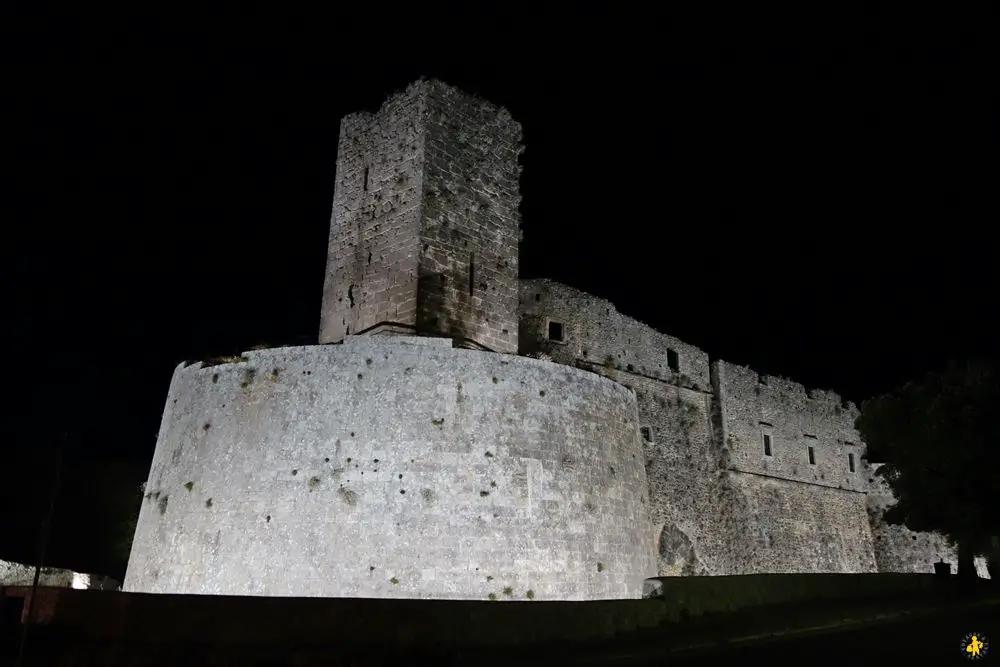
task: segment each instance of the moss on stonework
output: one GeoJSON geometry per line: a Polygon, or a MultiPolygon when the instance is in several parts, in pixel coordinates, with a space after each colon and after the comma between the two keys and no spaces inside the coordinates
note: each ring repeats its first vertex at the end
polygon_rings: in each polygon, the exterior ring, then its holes
{"type": "Polygon", "coordinates": [[[193,488],[194,484],[193,481],[189,481],[184,484],[184,488],[188,491],[190,492],[193,488]]]}
{"type": "Polygon", "coordinates": [[[204,368],[221,365],[240,363],[248,362],[248,358],[242,355],[236,356],[230,355],[228,356],[224,356],[212,357],[202,362],[203,369],[204,368]]]}
{"type": "Polygon", "coordinates": [[[352,490],[342,487],[338,488],[338,495],[342,501],[346,504],[350,506],[356,505],[357,501],[357,493],[352,490]]]}
{"type": "Polygon", "coordinates": [[[251,386],[256,376],[256,370],[252,368],[244,370],[243,378],[240,384],[240,387],[245,390],[251,386]]]}

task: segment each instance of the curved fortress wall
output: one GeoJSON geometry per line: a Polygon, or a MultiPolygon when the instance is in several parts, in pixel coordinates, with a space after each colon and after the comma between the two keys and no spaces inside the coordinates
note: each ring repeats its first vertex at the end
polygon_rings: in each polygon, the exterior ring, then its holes
{"type": "Polygon", "coordinates": [[[620,313],[610,302],[551,280],[521,280],[521,315],[519,342],[523,354],[542,353],[559,362],[584,368],[619,382],[636,391],[646,472],[650,493],[651,531],[657,554],[657,571],[660,576],[731,574],[734,544],[730,528],[724,521],[722,484],[719,473],[721,452],[714,435],[709,356],[705,352],[620,313]]]}
{"type": "Polygon", "coordinates": [[[179,367],[174,374],[124,584],[125,590],[139,592],[305,596],[481,599],[489,598],[582,600],[640,597],[643,579],[656,574],[647,513],[648,499],[634,393],[602,377],[549,362],[453,348],[450,340],[378,336],[347,339],[343,345],[285,348],[246,353],[244,362],[208,367],[179,367]]]}

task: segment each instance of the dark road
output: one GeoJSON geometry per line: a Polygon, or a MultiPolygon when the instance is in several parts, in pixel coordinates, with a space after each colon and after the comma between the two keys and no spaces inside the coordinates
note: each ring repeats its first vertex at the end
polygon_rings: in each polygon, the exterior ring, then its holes
{"type": "Polygon", "coordinates": [[[953,612],[892,622],[884,622],[857,629],[776,639],[763,642],[749,642],[722,650],[715,649],[635,660],[614,661],[619,664],[702,664],[706,661],[736,658],[753,662],[792,657],[797,660],[812,659],[869,663],[888,661],[883,664],[957,664],[968,661],[989,663],[998,660],[994,647],[988,647],[980,660],[971,660],[962,650],[963,640],[970,632],[988,640],[1000,637],[1000,605],[987,608],[959,613],[953,612]]]}

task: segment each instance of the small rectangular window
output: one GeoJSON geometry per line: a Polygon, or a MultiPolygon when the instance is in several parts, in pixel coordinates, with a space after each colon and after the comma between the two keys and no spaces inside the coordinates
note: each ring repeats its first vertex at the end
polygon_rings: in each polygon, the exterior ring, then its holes
{"type": "Polygon", "coordinates": [[[470,256],[469,266],[468,283],[468,287],[469,295],[473,296],[474,292],[475,270],[475,256],[473,252],[470,256]]]}
{"type": "Polygon", "coordinates": [[[363,190],[366,191],[368,190],[369,182],[369,167],[365,167],[363,174],[363,190]]]}
{"type": "Polygon", "coordinates": [[[679,357],[676,351],[667,349],[667,356],[668,366],[670,370],[675,372],[679,370],[679,357]]]}
{"type": "Polygon", "coordinates": [[[854,471],[855,473],[855,464],[854,455],[853,453],[849,453],[848,455],[849,471],[853,473],[854,471]]]}
{"type": "Polygon", "coordinates": [[[808,456],[809,464],[814,465],[815,465],[815,458],[814,447],[810,446],[808,446],[808,456]]]}
{"type": "Polygon", "coordinates": [[[640,430],[643,440],[648,443],[652,443],[652,435],[650,427],[641,427],[640,430]]]}
{"type": "Polygon", "coordinates": [[[560,342],[564,340],[563,324],[555,321],[550,321],[548,324],[548,339],[553,341],[560,342]]]}
{"type": "Polygon", "coordinates": [[[771,445],[771,435],[766,433],[763,436],[763,440],[764,456],[772,456],[771,445]]]}

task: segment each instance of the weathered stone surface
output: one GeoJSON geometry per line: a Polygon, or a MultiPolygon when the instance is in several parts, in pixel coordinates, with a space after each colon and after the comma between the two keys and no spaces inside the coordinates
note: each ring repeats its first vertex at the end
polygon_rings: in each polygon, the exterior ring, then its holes
{"type": "Polygon", "coordinates": [[[645,576],[820,572],[932,572],[934,561],[955,557],[941,538],[887,526],[880,519],[892,496],[876,483],[854,423],[858,410],[835,395],[727,363],[619,312],[607,301],[550,280],[518,280],[520,126],[501,108],[435,81],[419,81],[386,101],[376,113],[357,113],[342,119],[319,342],[345,344],[249,352],[242,363],[178,368],[173,378],[125,583],[134,591],[274,595],[501,599],[580,599],[638,597],[645,576]],[[453,349],[454,345],[522,356],[453,349]]]}
{"type": "MultiPolygon", "coordinates": [[[[42,567],[39,576],[39,586],[49,587],[83,589],[114,590],[120,585],[114,580],[105,576],[81,573],[66,569],[47,567],[42,567]]],[[[8,561],[0,560],[0,586],[32,586],[34,582],[35,566],[8,561]]]]}
{"type": "Polygon", "coordinates": [[[709,356],[704,352],[621,313],[609,302],[546,278],[520,281],[520,330],[519,350],[521,354],[546,353],[555,361],[573,365],[581,362],[662,380],[668,383],[706,391],[710,389],[709,356]],[[551,322],[560,325],[563,341],[552,340],[549,335],[551,322]],[[676,369],[671,369],[671,362],[675,362],[676,369]]]}
{"type": "Polygon", "coordinates": [[[433,80],[417,82],[385,102],[376,114],[356,113],[342,119],[319,342],[336,342],[351,334],[374,333],[386,329],[447,336],[497,352],[517,352],[519,202],[521,127],[506,110],[433,80]]]}
{"type": "Polygon", "coordinates": [[[634,394],[624,387],[590,373],[545,361],[453,348],[449,340],[388,336],[350,338],[342,345],[284,348],[246,353],[246,362],[201,368],[200,363],[175,370],[124,585],[128,591],[215,594],[482,599],[525,599],[530,589],[535,599],[604,599],[640,597],[643,579],[656,574],[634,394]]]}
{"type": "MultiPolygon", "coordinates": [[[[551,280],[521,280],[521,318],[519,341],[521,354],[546,357],[609,377],[636,392],[650,494],[650,515],[660,575],[817,572],[931,571],[939,555],[954,561],[954,553],[927,548],[915,550],[895,534],[897,529],[869,521],[870,468],[854,423],[859,410],[832,392],[811,390],[784,378],[762,377],[751,369],[719,361],[710,363],[707,353],[619,313],[611,303],[551,280]],[[764,435],[769,436],[769,453],[764,452],[764,435]]],[[[921,534],[913,545],[939,545],[941,537],[921,534]]]]}

